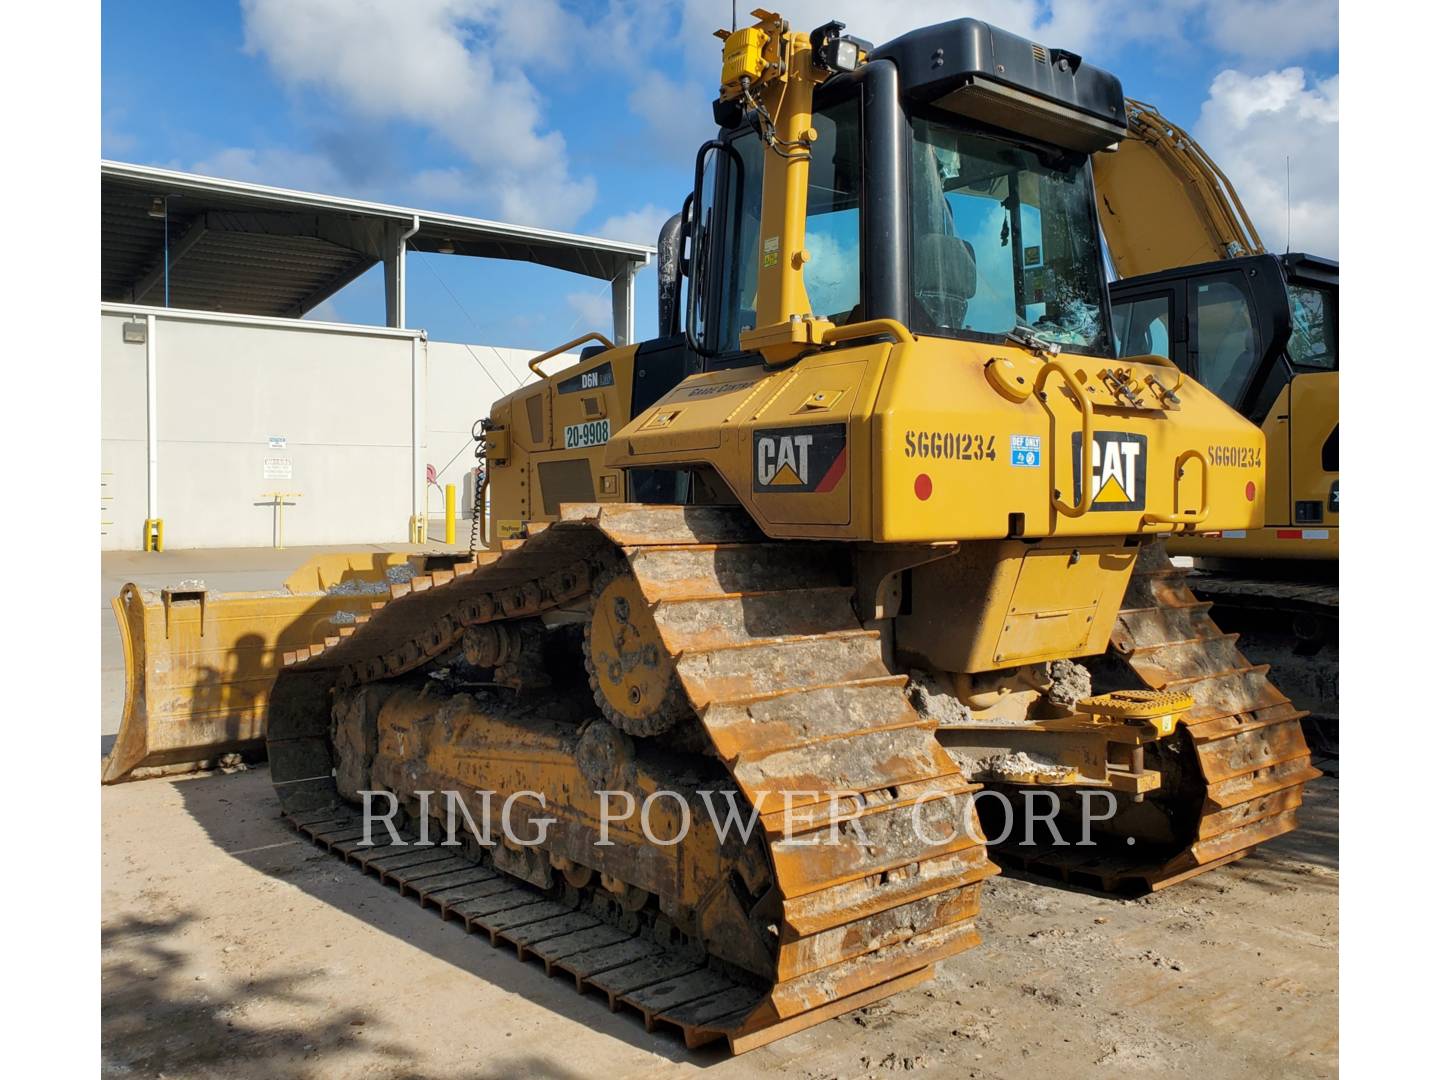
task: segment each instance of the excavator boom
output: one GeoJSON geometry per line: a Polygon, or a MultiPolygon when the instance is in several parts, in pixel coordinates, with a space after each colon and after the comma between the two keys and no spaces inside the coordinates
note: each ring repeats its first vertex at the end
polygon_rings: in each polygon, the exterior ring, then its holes
{"type": "Polygon", "coordinates": [[[1129,98],[1125,101],[1129,135],[1113,152],[1096,155],[1093,165],[1101,225],[1116,273],[1121,279],[1176,267],[1265,252],[1265,248],[1233,185],[1212,158],[1186,131],[1165,118],[1152,106],[1129,98]]]}

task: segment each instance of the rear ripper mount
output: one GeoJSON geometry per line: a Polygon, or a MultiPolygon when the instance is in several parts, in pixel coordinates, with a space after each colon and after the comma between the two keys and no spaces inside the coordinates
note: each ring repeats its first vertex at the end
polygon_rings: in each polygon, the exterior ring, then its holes
{"type": "MultiPolygon", "coordinates": [[[[1211,602],[1197,599],[1187,585],[1187,569],[1171,566],[1162,540],[1144,544],[1111,636],[1110,651],[1095,670],[1106,682],[1188,694],[1195,702],[1171,736],[1146,746],[1146,767],[1163,773],[1162,792],[1122,806],[1114,818],[1096,829],[1097,847],[1027,847],[1011,842],[991,846],[1002,864],[1088,888],[1120,895],[1137,895],[1167,887],[1249,854],[1260,845],[1296,828],[1305,783],[1322,775],[1312,764],[1301,722],[1305,717],[1268,677],[1268,665],[1250,663],[1237,647],[1238,634],[1222,632],[1210,617],[1211,602]]],[[[1062,799],[1062,809],[1073,820],[1077,807],[1072,794],[1062,799]]]]}
{"type": "MultiPolygon", "coordinates": [[[[722,507],[565,506],[562,520],[470,563],[396,585],[371,615],[287,659],[271,700],[268,737],[272,774],[284,814],[293,826],[442,911],[557,968],[657,1022],[678,1026],[691,1046],[725,1037],[734,1052],[747,1050],[919,983],[943,959],[975,945],[980,883],[993,873],[967,794],[975,792],[904,696],[906,679],[885,667],[878,632],[862,629],[855,615],[844,545],[766,541],[743,513],[722,507]],[[694,713],[663,737],[633,739],[589,710],[566,716],[562,688],[537,708],[543,678],[524,643],[540,622],[590,621],[596,587],[603,592],[617,565],[630,575],[648,612],[621,621],[653,629],[664,653],[653,657],[652,682],[677,681],[694,713]],[[359,846],[355,793],[363,787],[393,790],[418,825],[418,790],[545,791],[548,804],[517,811],[522,818],[553,817],[543,847],[366,851],[359,846]],[[638,802],[661,788],[692,798],[704,785],[728,787],[758,812],[760,827],[749,844],[719,840],[712,829],[697,826],[672,847],[650,844],[634,826],[613,831],[613,846],[595,846],[599,789],[631,791],[638,802]],[[521,687],[518,695],[454,692],[464,655],[495,664],[489,682],[521,687]],[[866,845],[844,824],[862,817],[866,845]]],[[[591,663],[601,698],[611,705],[664,690],[622,670],[623,697],[605,697],[611,665],[591,663]]]]}

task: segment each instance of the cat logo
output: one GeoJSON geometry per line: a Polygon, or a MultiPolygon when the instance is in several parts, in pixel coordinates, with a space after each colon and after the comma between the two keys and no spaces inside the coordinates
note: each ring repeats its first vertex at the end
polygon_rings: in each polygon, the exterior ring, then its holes
{"type": "MultiPolygon", "coordinates": [[[[1144,509],[1146,492],[1147,436],[1123,432],[1095,431],[1089,457],[1089,472],[1093,499],[1091,509],[1097,511],[1131,511],[1144,509]]],[[[1074,498],[1079,501],[1081,492],[1079,464],[1083,456],[1079,453],[1081,435],[1077,432],[1072,435],[1071,443],[1074,466],[1074,498]]]]}
{"type": "Polygon", "coordinates": [[[753,488],[756,492],[779,493],[815,492],[822,493],[834,490],[844,475],[846,467],[846,424],[827,424],[802,427],[755,430],[753,437],[753,488]]]}

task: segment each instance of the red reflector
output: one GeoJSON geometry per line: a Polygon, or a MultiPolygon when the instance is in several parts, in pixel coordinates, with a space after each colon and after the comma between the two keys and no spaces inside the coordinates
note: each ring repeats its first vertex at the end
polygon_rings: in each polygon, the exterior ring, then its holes
{"type": "Polygon", "coordinates": [[[926,474],[919,474],[916,478],[914,484],[914,491],[917,498],[922,501],[928,500],[933,492],[933,485],[930,477],[926,474]]]}
{"type": "Polygon", "coordinates": [[[1276,535],[1278,539],[1287,540],[1297,540],[1302,539],[1302,530],[1295,529],[1291,530],[1277,530],[1276,535]]]}
{"type": "Polygon", "coordinates": [[[1254,501],[1256,494],[1256,485],[1252,480],[1246,483],[1245,494],[1247,501],[1254,501]]]}

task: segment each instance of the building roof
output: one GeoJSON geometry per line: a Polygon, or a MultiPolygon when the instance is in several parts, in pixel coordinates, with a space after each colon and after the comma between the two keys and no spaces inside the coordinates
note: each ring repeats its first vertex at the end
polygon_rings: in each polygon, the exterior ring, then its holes
{"type": "Polygon", "coordinates": [[[288,317],[299,317],[399,249],[402,240],[410,250],[524,261],[612,281],[647,263],[655,249],[650,246],[109,161],[101,161],[101,301],[163,305],[167,225],[169,250],[169,307],[288,317]]]}

